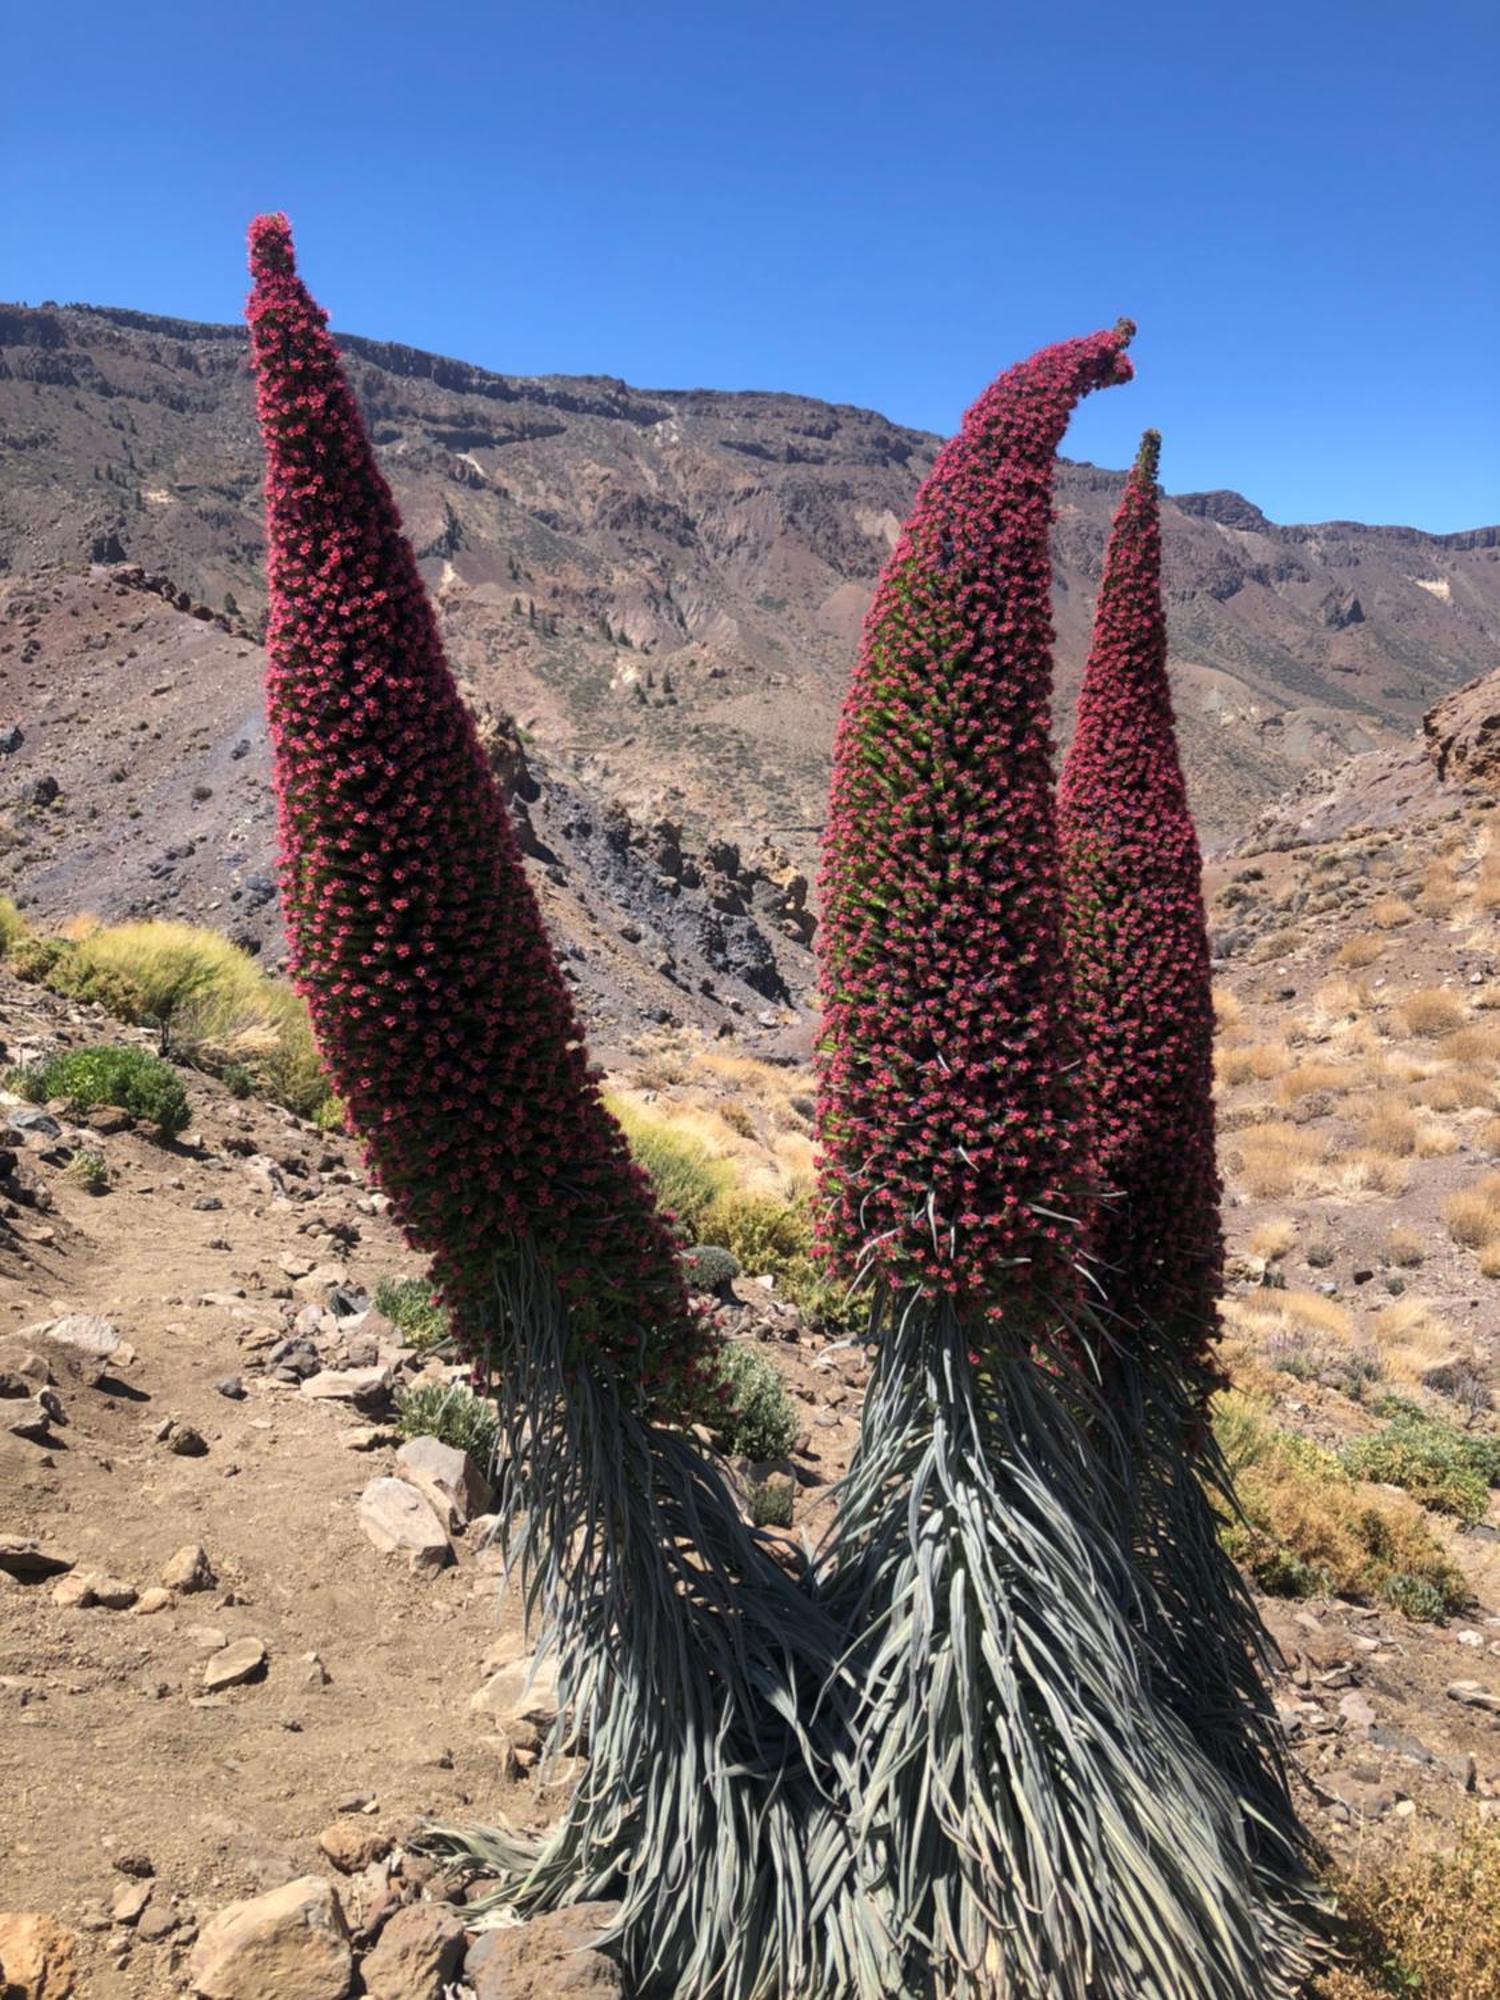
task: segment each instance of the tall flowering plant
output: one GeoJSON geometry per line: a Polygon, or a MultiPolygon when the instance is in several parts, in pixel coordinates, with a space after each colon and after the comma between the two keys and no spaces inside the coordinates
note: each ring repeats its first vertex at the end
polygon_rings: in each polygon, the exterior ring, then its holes
{"type": "Polygon", "coordinates": [[[1213,1005],[1200,850],[1178,753],[1168,675],[1157,473],[1161,436],[1146,432],[1111,531],[1075,732],[1058,784],[1058,826],[1064,865],[1067,950],[1099,1180],[1108,1193],[1093,1216],[1093,1244],[1115,1313],[1129,1323],[1144,1317],[1173,1339],[1184,1367],[1204,1376],[1216,1330],[1224,1263],[1213,1102],[1213,1005]]]}
{"type": "Polygon", "coordinates": [[[428,1252],[454,1305],[461,1339],[480,1340],[497,1257],[526,1240],[559,1286],[579,1356],[607,1368],[620,1393],[668,1415],[689,1409],[702,1391],[708,1337],[691,1312],[668,1230],[590,1071],[581,1028],[548,940],[504,805],[444,656],[431,605],[321,311],[297,276],[286,217],[266,215],[251,228],[250,344],[267,462],[269,703],[282,847],[282,887],[295,979],[308,1000],[322,1052],[410,1241],[428,1252]]]}
{"type": "Polygon", "coordinates": [[[496,1880],[498,1899],[534,1912],[598,1895],[619,1897],[616,1944],[643,1993],[753,2000],[791,1988],[823,1998],[811,1904],[848,1842],[824,1800],[824,1776],[804,1722],[840,1645],[784,1554],[746,1524],[721,1472],[683,1427],[713,1376],[708,1332],[691,1312],[666,1224],[602,1101],[504,809],[447,665],[428,599],[322,314],[297,277],[287,219],[271,214],[251,227],[251,349],[265,449],[271,603],[269,697],[283,853],[282,888],[297,980],[308,999],[321,1049],[410,1242],[431,1253],[463,1342],[492,1377],[501,1423],[496,1473],[502,1538],[544,1647],[557,1655],[561,1716],[552,1747],[586,1737],[590,1767],[555,1826],[538,1840],[506,1827],[434,1836],[496,1880]]]}
{"type": "Polygon", "coordinates": [[[1015,1300],[1071,1289],[1086,1167],[1082,1093],[1065,1057],[1069,1030],[1050,766],[1051,619],[1049,534],[1053,460],[1074,404],[1089,390],[1130,379],[1125,324],[1048,349],[998,378],[935,463],[877,588],[837,736],[822,872],[821,964],[825,1011],[820,1110],[826,1250],[840,1271],[952,1297],[987,1319],[1006,1315],[1005,1270],[1022,1272],[1015,1300]]]}
{"type": "Polygon", "coordinates": [[[827,1599],[852,1642],[844,1780],[860,1830],[859,1878],[887,1915],[887,1952],[871,1992],[955,1996],[960,2000],[1177,2000],[1188,1994],[1259,2000],[1290,1991],[1268,1933],[1239,1802],[1153,1684],[1139,1644],[1138,1585],[1116,1456],[1096,1449],[1102,1413],[1077,1266],[1089,1240],[1092,1158],[1067,969],[1051,768],[1050,516],[1055,455],[1071,410],[1088,390],[1129,379],[1127,324],[1045,350],[998,378],[936,461],[877,590],[838,735],[823,867],[822,975],[827,1019],[819,1075],[824,1250],[838,1272],[869,1287],[875,1358],[858,1447],[821,1569],[827,1599]]]}
{"type": "Polygon", "coordinates": [[[1058,783],[1058,821],[1065,889],[1065,936],[1100,1197],[1091,1214],[1091,1250],[1108,1307],[1093,1319],[1111,1421],[1126,1450],[1132,1538],[1143,1587],[1140,1613],[1157,1688],[1241,1800],[1263,1889],[1264,1927],[1283,1966],[1306,1965],[1305,1938],[1324,1918],[1307,1865],[1308,1844],[1288,1791],[1278,1720],[1258,1668],[1270,1644],[1240,1577],[1220,1546],[1208,1488],[1232,1509],[1228,1478],[1206,1423],[1206,1397],[1218,1378],[1213,1352],[1224,1263],[1212,1080],[1213,1005],[1200,850],[1179,758],[1167,667],[1168,635],[1162,588],[1158,432],[1145,432],[1109,537],[1073,740],[1058,783]]]}

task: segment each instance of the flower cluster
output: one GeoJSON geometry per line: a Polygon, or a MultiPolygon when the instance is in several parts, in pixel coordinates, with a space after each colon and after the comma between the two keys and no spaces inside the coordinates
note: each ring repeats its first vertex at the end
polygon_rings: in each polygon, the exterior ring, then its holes
{"type": "Polygon", "coordinates": [[[1073,742],[1058,785],[1058,822],[1063,855],[1067,949],[1092,1119],[1096,1172],[1105,1194],[1096,1211],[1094,1245],[1116,1313],[1161,1327],[1187,1362],[1202,1367],[1214,1334],[1223,1260],[1212,1095],[1213,1008],[1200,853],[1178,754],[1168,678],[1157,476],[1160,436],[1147,431],[1112,528],[1073,742]]]}
{"type": "Polygon", "coordinates": [[[270,586],[269,693],[282,849],[282,889],[297,981],[309,1002],[323,1055],[410,1242],[434,1254],[437,1277],[478,1357],[497,1263],[528,1238],[567,1298],[580,1362],[610,1370],[622,1394],[668,1414],[694,1405],[706,1370],[707,1333],[690,1311],[668,1229],[618,1127],[605,1108],[502,801],[444,657],[434,615],[322,313],[297,277],[287,219],[271,214],[251,226],[249,328],[266,456],[270,586]]]}
{"type": "Polygon", "coordinates": [[[1003,1269],[1024,1264],[1027,1295],[1038,1300],[1068,1290],[1087,1164],[1081,1098],[1071,1063],[1051,766],[1051,492],[1055,455],[1073,407],[1088,390],[1130,379],[1128,321],[1111,330],[1046,349],[1001,376],[976,403],[934,465],[877,589],[838,734],[823,869],[822,977],[827,1021],[820,1062],[824,1251],[846,1276],[873,1265],[888,1283],[957,1297],[991,1317],[1003,1314],[1003,1269]]]}

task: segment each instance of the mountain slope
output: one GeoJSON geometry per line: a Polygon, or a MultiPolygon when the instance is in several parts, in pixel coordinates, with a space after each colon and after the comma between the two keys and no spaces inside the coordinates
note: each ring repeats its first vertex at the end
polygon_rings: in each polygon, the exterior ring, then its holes
{"type": "MultiPolygon", "coordinates": [[[[595,794],[619,795],[643,818],[664,810],[708,836],[777,841],[805,869],[821,817],[829,742],[868,592],[939,441],[866,411],[774,394],[636,390],[608,378],[511,378],[404,347],[344,336],[352,376],[444,615],[453,650],[480,697],[512,713],[595,794]]],[[[1184,495],[1164,507],[1175,677],[1196,801],[1210,842],[1224,842],[1305,769],[1406,735],[1430,701],[1500,658],[1500,529],[1446,536],[1344,523],[1280,528],[1235,493],[1184,495]]],[[[260,468],[242,333],[111,309],[0,307],[0,574],[29,575],[47,564],[127,560],[169,575],[195,600],[233,604],[253,624],[263,603],[260,468]]],[[[1058,485],[1057,603],[1063,694],[1069,698],[1084,653],[1099,565],[1121,475],[1065,465],[1058,485]]],[[[29,694],[0,655],[0,707],[24,723],[29,694]]]]}

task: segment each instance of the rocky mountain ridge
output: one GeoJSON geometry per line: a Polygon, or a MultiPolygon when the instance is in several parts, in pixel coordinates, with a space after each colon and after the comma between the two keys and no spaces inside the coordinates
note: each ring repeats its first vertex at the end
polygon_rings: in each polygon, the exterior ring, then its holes
{"type": "MultiPolygon", "coordinates": [[[[869,591],[940,441],[864,410],[771,393],[639,390],[612,378],[516,378],[391,343],[341,336],[353,380],[434,592],[453,654],[479,699],[516,717],[533,743],[598,799],[620,799],[640,821],[681,820],[693,845],[774,843],[808,874],[823,807],[831,736],[869,591]]],[[[1443,536],[1347,523],[1278,527],[1238,493],[1213,492],[1171,497],[1164,508],[1174,676],[1197,809],[1210,844],[1226,844],[1306,770],[1403,739],[1434,700],[1500,661],[1500,528],[1443,536]]],[[[171,577],[188,598],[254,627],[263,604],[260,464],[242,331],[108,308],[0,306],[0,575],[28,579],[47,566],[128,562],[171,577]]],[[[1103,544],[1123,475],[1067,463],[1060,468],[1055,538],[1060,714],[1065,719],[1086,647],[1103,544]]],[[[33,692],[0,655],[0,722],[40,723],[33,692]]],[[[144,648],[98,689],[106,710],[157,669],[144,648]]]]}

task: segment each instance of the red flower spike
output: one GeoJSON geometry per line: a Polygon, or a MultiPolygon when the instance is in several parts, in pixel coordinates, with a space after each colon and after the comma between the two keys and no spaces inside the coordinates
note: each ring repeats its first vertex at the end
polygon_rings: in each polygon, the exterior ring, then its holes
{"type": "Polygon", "coordinates": [[[1049,348],[1002,375],[976,403],[936,461],[883,575],[864,627],[861,654],[838,732],[822,877],[821,953],[827,1025],[820,1060],[824,1253],[847,1278],[870,1265],[887,1284],[957,1298],[995,1318],[1004,1312],[1003,1271],[1014,1265],[1028,1297],[1059,1299],[1071,1291],[1088,1163],[1081,1090],[1074,1074],[1051,778],[1050,497],[1055,455],[1075,403],[1090,390],[1130,379],[1128,320],[1111,330],[1049,348]]]}
{"type": "Polygon", "coordinates": [[[1118,1316],[1160,1328],[1202,1385],[1212,1381],[1208,1352],[1216,1335],[1223,1257],[1212,1091],[1213,1015],[1209,948],[1201,882],[1201,857],[1177,749],[1168,674],[1157,477],[1160,434],[1147,431],[1112,527],[1074,738],[1057,789],[1059,832],[1064,858],[1067,948],[1091,1111],[1096,1177],[1108,1196],[1095,1210],[1093,1249],[1118,1316]]]}
{"type": "Polygon", "coordinates": [[[528,1237],[567,1298],[581,1361],[604,1363],[621,1393],[668,1416],[692,1409],[701,1390],[710,1336],[691,1313],[668,1230],[589,1069],[580,1025],[556,963],[501,799],[444,656],[432,609],[321,310],[297,277],[288,221],[272,214],[251,225],[249,326],[267,468],[270,603],[268,690],[282,849],[282,890],[297,984],[308,1000],[323,1055],[411,1244],[434,1255],[436,1273],[472,1354],[481,1360],[496,1263],[528,1237]]]}

